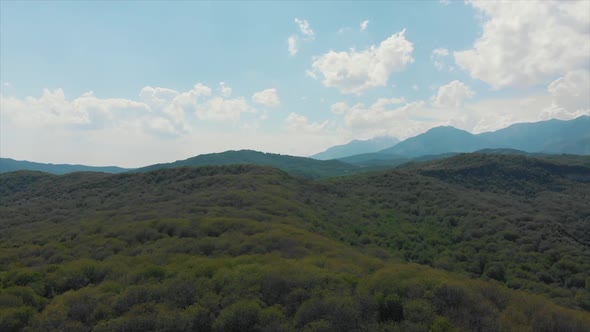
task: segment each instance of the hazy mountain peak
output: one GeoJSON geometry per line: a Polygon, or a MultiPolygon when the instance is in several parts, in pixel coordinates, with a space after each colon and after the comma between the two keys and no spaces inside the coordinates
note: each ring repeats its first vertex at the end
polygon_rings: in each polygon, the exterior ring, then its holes
{"type": "Polygon", "coordinates": [[[448,126],[435,127],[422,134],[409,138],[388,149],[381,150],[380,153],[410,157],[457,152],[472,152],[482,149],[512,149],[530,152],[564,153],[577,154],[590,154],[590,116],[582,116],[568,121],[554,119],[532,123],[520,123],[492,132],[488,132],[475,135],[463,130],[448,126]]]}
{"type": "Polygon", "coordinates": [[[390,136],[377,136],[367,140],[353,140],[346,144],[334,146],[320,153],[311,156],[311,158],[322,160],[335,159],[342,158],[358,154],[360,154],[376,152],[385,148],[391,147],[398,143],[400,139],[390,136]]]}

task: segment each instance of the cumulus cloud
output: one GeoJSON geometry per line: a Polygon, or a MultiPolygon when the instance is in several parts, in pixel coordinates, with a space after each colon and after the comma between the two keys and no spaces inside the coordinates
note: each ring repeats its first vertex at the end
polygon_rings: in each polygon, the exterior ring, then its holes
{"type": "Polygon", "coordinates": [[[196,113],[199,119],[204,120],[213,120],[222,121],[224,120],[239,121],[242,113],[256,113],[256,109],[250,106],[244,98],[226,99],[219,97],[215,97],[208,100],[204,103],[196,106],[196,113]]]}
{"type": "Polygon", "coordinates": [[[302,37],[303,41],[310,41],[315,39],[315,34],[308,21],[304,19],[296,18],[294,20],[299,29],[299,36],[297,34],[293,34],[288,37],[287,41],[288,51],[291,56],[293,56],[297,54],[299,50],[298,44],[301,39],[299,37],[302,37]]]}
{"type": "Polygon", "coordinates": [[[590,57],[590,2],[585,0],[577,1],[545,1],[510,1],[506,2],[490,1],[469,1],[471,5],[485,17],[482,34],[475,42],[472,48],[454,53],[455,63],[475,78],[483,81],[496,89],[513,86],[530,86],[544,83],[571,70],[587,67],[590,57]]]}
{"type": "Polygon", "coordinates": [[[345,129],[351,131],[356,136],[371,137],[383,135],[394,135],[397,137],[408,137],[418,133],[428,126],[428,123],[424,121],[412,121],[413,117],[418,114],[423,113],[426,107],[426,103],[422,101],[408,103],[402,98],[394,98],[388,99],[380,98],[372,104],[367,106],[363,103],[357,103],[353,105],[349,105],[344,102],[339,102],[332,105],[331,110],[334,114],[341,115],[345,129]]]}
{"type": "Polygon", "coordinates": [[[369,22],[369,20],[365,20],[361,22],[359,26],[361,31],[365,31],[367,29],[369,22]]]}
{"type": "Polygon", "coordinates": [[[315,34],[310,25],[308,21],[304,19],[295,18],[294,21],[298,26],[302,35],[306,38],[309,39],[313,40],[315,38],[315,34]]]}
{"type": "Polygon", "coordinates": [[[413,61],[412,55],[413,45],[405,37],[405,29],[381,42],[378,46],[374,45],[363,51],[350,50],[337,52],[332,50],[327,53],[315,58],[312,64],[313,73],[323,77],[322,82],[324,86],[337,88],[343,93],[347,94],[351,93],[358,94],[370,88],[386,86],[390,76],[393,72],[402,70],[405,66],[413,61]]]}
{"type": "Polygon", "coordinates": [[[297,42],[297,38],[295,35],[291,35],[288,39],[287,41],[288,45],[288,51],[291,56],[293,56],[297,54],[298,52],[297,42]]]}
{"type": "Polygon", "coordinates": [[[475,94],[470,87],[459,81],[453,81],[438,88],[437,93],[429,99],[408,102],[403,98],[380,98],[368,106],[362,103],[350,105],[345,102],[332,103],[331,112],[339,118],[334,124],[342,126],[343,130],[353,137],[372,137],[382,135],[390,135],[404,139],[421,133],[431,128],[439,126],[452,126],[475,133],[498,130],[515,123],[544,121],[553,118],[568,120],[584,115],[590,115],[590,97],[588,93],[590,89],[590,73],[586,70],[577,70],[569,73],[549,84],[546,92],[524,97],[498,98],[484,99],[477,101],[470,100],[475,94]]]}
{"type": "Polygon", "coordinates": [[[165,105],[170,103],[175,97],[179,95],[179,92],[175,90],[166,88],[146,86],[140,90],[139,95],[142,101],[149,105],[157,107],[161,107],[165,105]]]}
{"type": "Polygon", "coordinates": [[[219,88],[222,96],[225,97],[229,97],[232,93],[232,91],[231,87],[227,86],[225,82],[220,82],[219,84],[219,88]]]}
{"type": "Polygon", "coordinates": [[[220,84],[219,95],[214,96],[211,88],[200,83],[193,86],[190,90],[182,92],[167,88],[146,86],[139,91],[139,100],[120,98],[99,98],[91,91],[69,100],[62,89],[51,90],[45,89],[40,97],[19,98],[0,95],[0,111],[4,122],[15,128],[35,128],[39,130],[56,127],[84,130],[104,130],[108,128],[126,128],[130,130],[143,130],[150,133],[168,136],[178,136],[190,132],[195,120],[238,121],[242,113],[255,113],[256,109],[243,98],[228,98],[231,92],[225,84],[220,84]]]}
{"type": "Polygon", "coordinates": [[[290,113],[288,117],[285,120],[286,125],[289,130],[297,132],[310,133],[319,133],[324,131],[328,126],[328,120],[321,123],[315,122],[311,122],[303,115],[295,113],[290,113]]]}
{"type": "Polygon", "coordinates": [[[475,94],[472,89],[462,82],[457,80],[453,81],[440,87],[439,88],[437,94],[433,98],[433,105],[437,107],[444,108],[457,108],[462,107],[465,101],[466,100],[474,96],[475,94]]]}
{"type": "Polygon", "coordinates": [[[569,72],[564,76],[557,79],[550,84],[547,89],[552,98],[552,102],[551,106],[544,109],[541,115],[546,118],[553,118],[566,119],[583,115],[590,115],[590,72],[587,70],[577,70],[569,72]]]}
{"type": "Polygon", "coordinates": [[[129,117],[134,112],[146,111],[150,108],[142,103],[120,98],[109,98],[105,99],[97,98],[92,92],[88,92],[72,100],[67,99],[63,90],[59,89],[52,90],[44,89],[42,94],[39,98],[29,97],[22,99],[12,97],[0,96],[0,109],[3,121],[9,121],[23,127],[30,128],[37,128],[45,126],[76,126],[94,128],[104,127],[111,120],[129,117]]]}
{"type": "Polygon", "coordinates": [[[252,101],[259,104],[269,107],[276,107],[280,106],[280,99],[277,92],[277,88],[270,88],[254,93],[252,97],[252,101]]]}

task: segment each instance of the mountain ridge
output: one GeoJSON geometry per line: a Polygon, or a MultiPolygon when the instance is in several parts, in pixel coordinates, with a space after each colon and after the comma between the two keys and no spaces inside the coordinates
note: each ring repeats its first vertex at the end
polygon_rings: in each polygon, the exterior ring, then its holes
{"type": "Polygon", "coordinates": [[[390,148],[384,149],[377,153],[416,157],[422,155],[432,155],[455,152],[472,152],[483,149],[493,149],[504,148],[513,149],[536,153],[555,153],[590,154],[590,145],[586,146],[584,142],[590,142],[590,116],[581,116],[571,120],[561,120],[553,119],[545,121],[526,123],[517,123],[496,131],[474,134],[453,127],[443,126],[433,128],[422,134],[407,139],[390,148]]]}
{"type": "Polygon", "coordinates": [[[310,156],[310,158],[322,160],[337,159],[353,155],[364,153],[372,153],[393,146],[399,142],[399,139],[389,136],[378,136],[371,139],[365,140],[353,140],[345,144],[333,146],[322,152],[310,156]]]}
{"type": "Polygon", "coordinates": [[[219,153],[204,154],[170,163],[155,164],[133,170],[133,172],[145,172],[162,168],[172,168],[186,166],[230,165],[233,164],[253,164],[263,166],[272,166],[287,172],[293,175],[311,178],[318,178],[330,176],[337,176],[355,173],[359,171],[359,167],[336,160],[317,160],[309,158],[278,154],[261,152],[253,150],[231,150],[219,153]]]}
{"type": "Polygon", "coordinates": [[[64,174],[74,172],[86,172],[91,171],[95,172],[116,173],[120,173],[132,170],[129,168],[124,168],[116,166],[91,166],[76,164],[64,164],[42,163],[34,162],[23,160],[17,160],[9,158],[2,158],[0,160],[0,173],[3,173],[21,170],[41,171],[53,174],[64,174]]]}

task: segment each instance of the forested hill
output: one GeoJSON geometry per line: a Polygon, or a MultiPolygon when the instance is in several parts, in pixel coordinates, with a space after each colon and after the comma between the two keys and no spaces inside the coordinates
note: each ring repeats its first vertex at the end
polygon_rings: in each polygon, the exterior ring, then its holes
{"type": "Polygon", "coordinates": [[[360,171],[359,167],[335,160],[323,161],[309,158],[267,153],[250,150],[241,150],[237,151],[227,151],[220,153],[205,154],[196,156],[191,158],[170,163],[157,164],[137,169],[138,172],[148,172],[156,169],[171,168],[186,166],[206,166],[217,165],[248,164],[274,167],[285,171],[293,175],[311,178],[317,178],[352,174],[360,171]]]}
{"type": "Polygon", "coordinates": [[[113,166],[88,166],[82,165],[60,164],[39,163],[27,161],[21,161],[8,158],[0,158],[0,173],[4,173],[22,170],[40,171],[55,174],[63,174],[75,172],[92,172],[120,173],[130,170],[124,168],[113,166]]]}
{"type": "Polygon", "coordinates": [[[250,165],[186,167],[125,174],[77,173],[62,176],[26,171],[0,174],[0,331],[294,331],[587,331],[590,327],[590,244],[590,183],[586,181],[587,167],[554,163],[524,156],[465,154],[442,160],[396,169],[321,180],[304,179],[273,168],[250,165]],[[510,181],[501,182],[507,175],[520,180],[517,190],[510,190],[510,181]],[[533,175],[542,170],[543,178],[533,175]]]}

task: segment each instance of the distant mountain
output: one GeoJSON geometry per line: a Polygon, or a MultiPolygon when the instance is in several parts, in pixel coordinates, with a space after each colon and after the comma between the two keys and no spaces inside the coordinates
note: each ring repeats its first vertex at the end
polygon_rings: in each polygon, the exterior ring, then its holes
{"type": "Polygon", "coordinates": [[[228,151],[220,153],[205,154],[196,156],[191,158],[170,163],[157,164],[137,169],[138,172],[145,172],[158,169],[171,168],[186,166],[204,166],[219,165],[242,164],[249,164],[275,167],[293,175],[301,176],[309,178],[318,178],[343,175],[357,173],[360,169],[359,167],[336,160],[322,161],[309,158],[260,152],[251,150],[241,150],[237,151],[228,151]]]}
{"type": "Polygon", "coordinates": [[[558,153],[581,154],[590,154],[590,116],[582,116],[575,119],[567,121],[553,119],[551,120],[533,123],[523,123],[515,124],[503,129],[492,132],[483,133],[476,136],[485,140],[488,148],[508,148],[531,152],[558,153]]]}
{"type": "Polygon", "coordinates": [[[569,121],[551,120],[533,123],[525,123],[515,124],[503,129],[492,132],[488,132],[475,135],[468,132],[451,127],[440,127],[434,128],[424,133],[401,142],[392,147],[379,151],[380,154],[386,154],[409,158],[425,155],[434,155],[450,153],[472,152],[483,149],[513,149],[537,153],[545,153],[590,154],[590,116],[582,116],[569,121]]]}
{"type": "Polygon", "coordinates": [[[436,127],[422,134],[405,140],[390,148],[379,151],[379,153],[394,155],[409,158],[427,155],[435,155],[452,152],[472,152],[486,147],[486,141],[466,131],[451,127],[436,127]]]}
{"type": "Polygon", "coordinates": [[[61,164],[41,163],[26,161],[20,161],[8,158],[0,158],[0,173],[3,173],[22,170],[39,171],[58,175],[75,172],[87,172],[91,171],[94,172],[117,173],[125,172],[131,170],[113,166],[98,167],[81,165],[61,164]]]}
{"type": "Polygon", "coordinates": [[[400,141],[396,137],[381,136],[366,140],[354,140],[346,144],[331,147],[325,151],[311,156],[311,158],[322,160],[337,159],[355,155],[376,152],[386,148],[390,148],[400,141]]]}

